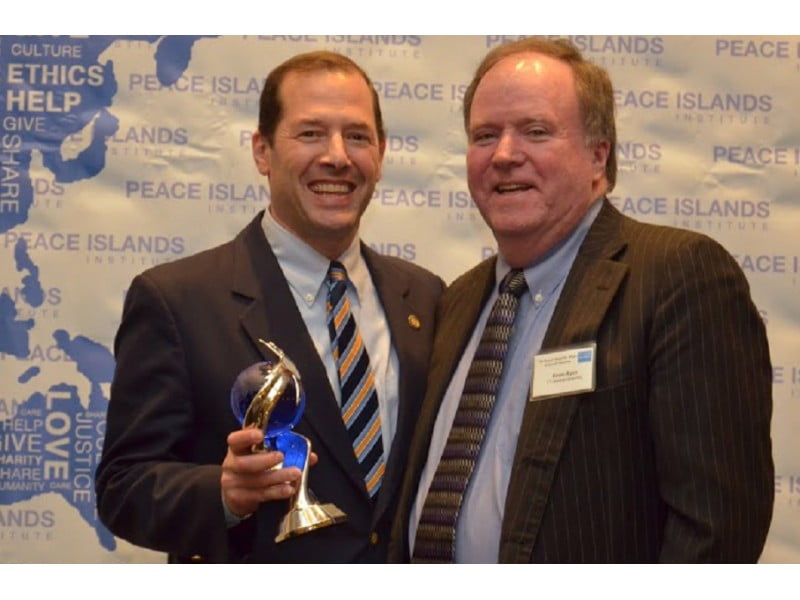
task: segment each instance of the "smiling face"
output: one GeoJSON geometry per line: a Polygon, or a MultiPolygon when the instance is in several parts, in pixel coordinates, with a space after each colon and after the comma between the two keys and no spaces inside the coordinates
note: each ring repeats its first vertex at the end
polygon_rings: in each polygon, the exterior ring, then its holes
{"type": "Polygon", "coordinates": [[[291,72],[286,75],[280,87],[282,115],[277,125],[272,144],[257,131],[253,137],[253,155],[259,172],[269,177],[271,200],[270,210],[274,218],[286,228],[326,257],[333,259],[339,256],[357,235],[360,218],[370,201],[375,185],[380,177],[384,145],[379,141],[370,91],[367,82],[356,72],[336,70],[322,70],[309,72],[291,72]]]}
{"type": "Polygon", "coordinates": [[[568,235],[580,221],[594,200],[604,193],[606,186],[604,171],[609,146],[608,142],[600,142],[587,146],[572,70],[567,63],[542,54],[524,53],[509,56],[499,61],[481,79],[473,99],[468,127],[467,171],[469,188],[482,216],[494,233],[501,253],[511,266],[524,267],[540,257],[568,235]]]}

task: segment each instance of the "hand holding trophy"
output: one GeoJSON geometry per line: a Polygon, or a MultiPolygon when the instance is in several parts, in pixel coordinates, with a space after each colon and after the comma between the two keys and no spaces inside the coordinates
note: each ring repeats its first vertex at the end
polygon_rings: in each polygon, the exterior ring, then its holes
{"type": "Polygon", "coordinates": [[[235,381],[231,391],[230,399],[233,412],[243,428],[257,427],[263,434],[263,440],[252,448],[252,452],[263,452],[265,448],[282,452],[284,456],[283,464],[276,467],[298,467],[302,474],[298,490],[290,502],[290,509],[281,522],[278,534],[275,540],[277,542],[346,520],[347,515],[332,503],[320,504],[308,487],[308,459],[311,449],[310,441],[306,437],[291,431],[302,415],[306,403],[300,375],[295,365],[274,343],[259,340],[277,356],[278,362],[265,361],[253,364],[241,372],[235,381]]]}

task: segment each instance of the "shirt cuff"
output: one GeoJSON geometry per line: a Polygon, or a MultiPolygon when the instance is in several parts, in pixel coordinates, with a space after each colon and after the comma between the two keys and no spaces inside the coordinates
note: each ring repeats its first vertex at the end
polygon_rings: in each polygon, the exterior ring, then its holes
{"type": "Polygon", "coordinates": [[[236,526],[245,520],[252,516],[252,512],[242,517],[237,516],[230,510],[225,501],[224,494],[222,496],[222,503],[224,514],[226,526],[229,529],[236,526]]]}

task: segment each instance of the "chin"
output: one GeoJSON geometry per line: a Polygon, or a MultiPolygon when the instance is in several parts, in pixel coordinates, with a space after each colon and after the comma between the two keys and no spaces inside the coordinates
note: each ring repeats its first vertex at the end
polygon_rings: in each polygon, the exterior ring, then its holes
{"type": "Polygon", "coordinates": [[[358,219],[347,218],[345,219],[321,219],[316,222],[315,227],[320,233],[320,235],[326,235],[343,236],[348,234],[353,231],[357,230],[359,223],[358,219]]]}
{"type": "Polygon", "coordinates": [[[490,227],[494,232],[505,235],[512,236],[520,236],[533,235],[539,224],[534,222],[526,221],[522,221],[518,218],[515,219],[513,216],[503,216],[503,217],[492,220],[490,227]]]}

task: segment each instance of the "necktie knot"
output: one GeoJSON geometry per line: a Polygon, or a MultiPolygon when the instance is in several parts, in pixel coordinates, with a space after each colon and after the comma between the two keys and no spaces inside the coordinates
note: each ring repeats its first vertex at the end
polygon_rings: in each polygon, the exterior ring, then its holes
{"type": "Polygon", "coordinates": [[[331,261],[328,269],[327,280],[329,286],[335,285],[338,282],[346,282],[348,277],[347,272],[343,264],[338,261],[331,261]]]}
{"type": "Polygon", "coordinates": [[[500,293],[509,293],[518,298],[527,288],[527,283],[523,271],[519,269],[513,269],[502,279],[499,289],[500,293]]]}
{"type": "Polygon", "coordinates": [[[329,309],[330,311],[330,305],[335,305],[341,300],[345,293],[347,285],[347,272],[344,266],[339,261],[331,261],[328,271],[326,281],[328,287],[329,309]]]}

